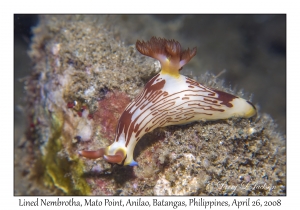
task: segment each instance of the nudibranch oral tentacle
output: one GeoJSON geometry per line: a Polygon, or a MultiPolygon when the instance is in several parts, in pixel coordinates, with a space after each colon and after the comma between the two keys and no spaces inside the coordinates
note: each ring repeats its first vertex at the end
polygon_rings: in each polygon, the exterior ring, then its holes
{"type": "Polygon", "coordinates": [[[196,48],[182,51],[180,43],[174,40],[169,40],[153,37],[147,42],[136,41],[136,47],[139,52],[143,54],[159,60],[161,64],[161,72],[155,76],[146,84],[144,89],[125,109],[120,118],[117,126],[115,139],[114,143],[106,148],[102,148],[97,151],[80,151],[79,154],[88,158],[97,158],[102,157],[108,162],[133,166],[138,164],[133,159],[133,152],[137,143],[142,137],[146,133],[150,132],[158,127],[164,127],[170,125],[186,124],[194,121],[205,120],[212,120],[225,119],[233,117],[240,117],[249,118],[256,114],[256,109],[252,103],[241,98],[224,92],[206,87],[191,79],[180,74],[179,72],[185,64],[189,62],[196,54],[196,48]]]}

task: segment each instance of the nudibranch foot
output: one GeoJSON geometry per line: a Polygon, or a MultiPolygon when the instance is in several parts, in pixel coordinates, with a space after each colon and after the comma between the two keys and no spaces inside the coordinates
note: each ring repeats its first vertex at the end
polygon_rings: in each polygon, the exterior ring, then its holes
{"type": "Polygon", "coordinates": [[[136,41],[136,47],[139,52],[143,54],[159,60],[161,64],[161,72],[155,76],[146,84],[144,89],[126,108],[122,114],[117,125],[114,144],[96,151],[80,151],[81,155],[88,158],[94,158],[103,157],[107,162],[125,165],[135,166],[138,164],[133,159],[133,152],[136,145],[143,135],[159,127],[163,127],[171,125],[186,124],[194,121],[205,120],[215,120],[226,119],[236,117],[250,118],[256,114],[255,106],[250,102],[242,98],[217,90],[206,87],[191,79],[180,74],[179,72],[186,63],[192,59],[196,54],[196,48],[186,50],[182,50],[180,43],[174,40],[169,40],[153,37],[148,42],[140,41],[136,41]]]}

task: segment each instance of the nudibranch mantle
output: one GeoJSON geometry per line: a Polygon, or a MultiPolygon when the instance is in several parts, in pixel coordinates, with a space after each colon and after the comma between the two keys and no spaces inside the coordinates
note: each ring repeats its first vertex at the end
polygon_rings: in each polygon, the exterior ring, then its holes
{"type": "Polygon", "coordinates": [[[108,162],[134,166],[138,164],[133,159],[133,152],[137,143],[142,137],[146,133],[150,132],[158,127],[163,127],[171,125],[186,124],[194,121],[205,120],[212,120],[225,119],[233,117],[241,117],[248,118],[253,116],[256,112],[254,105],[248,101],[239,97],[220,91],[208,88],[189,78],[178,73],[182,68],[196,53],[196,49],[182,51],[179,42],[173,40],[169,40],[152,37],[149,42],[143,42],[137,41],[136,46],[139,52],[159,60],[162,67],[161,72],[155,76],[147,83],[142,91],[125,109],[120,118],[117,126],[115,139],[114,143],[106,148],[102,148],[96,151],[80,151],[79,154],[88,158],[97,158],[102,157],[108,162]]]}

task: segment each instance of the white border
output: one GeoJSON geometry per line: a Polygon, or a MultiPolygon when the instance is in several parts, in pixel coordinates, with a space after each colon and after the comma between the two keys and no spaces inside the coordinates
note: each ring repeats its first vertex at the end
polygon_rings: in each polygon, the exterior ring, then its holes
{"type": "MultiPolygon", "coordinates": [[[[1,17],[0,21],[2,28],[0,35],[1,47],[1,94],[2,98],[1,103],[2,112],[1,129],[3,133],[1,141],[1,196],[0,207],[18,207],[18,200],[24,198],[28,200],[35,199],[35,197],[14,197],[13,192],[13,94],[13,13],[115,13],[198,13],[287,13],[287,121],[287,155],[288,159],[287,184],[287,197],[279,197],[284,201],[283,206],[279,208],[287,207],[298,206],[298,191],[300,188],[298,180],[296,178],[299,172],[299,135],[297,131],[299,124],[296,120],[299,119],[299,72],[299,34],[300,19],[297,4],[290,3],[295,1],[263,1],[259,0],[245,1],[192,1],[188,0],[175,2],[176,1],[163,1],[159,0],[145,1],[93,1],[89,0],[81,1],[61,1],[56,0],[46,1],[29,0],[25,1],[18,0],[16,1],[6,2],[1,4],[1,17]]],[[[204,197],[205,199],[232,200],[235,198],[229,197],[204,197]]],[[[278,197],[251,197],[250,199],[273,200],[278,197]]],[[[189,199],[189,197],[170,197],[169,200],[182,200],[189,199]]],[[[152,200],[152,197],[143,197],[144,200],[152,200]]],[[[58,208],[66,208],[73,209],[75,207],[55,207],[58,208]]],[[[57,197],[49,197],[53,201],[57,197]]],[[[76,199],[84,199],[84,197],[76,197],[76,199]]],[[[239,197],[238,199],[245,199],[248,197],[239,197]]],[[[24,208],[32,209],[32,207],[21,207],[24,208]]],[[[141,207],[131,208],[136,209],[141,207]]]]}

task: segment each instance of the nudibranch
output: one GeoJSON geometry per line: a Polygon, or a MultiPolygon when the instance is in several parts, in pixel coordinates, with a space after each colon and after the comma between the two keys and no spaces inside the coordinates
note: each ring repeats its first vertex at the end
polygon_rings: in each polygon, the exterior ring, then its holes
{"type": "Polygon", "coordinates": [[[114,143],[107,147],[94,151],[80,151],[79,154],[87,158],[95,159],[102,156],[107,162],[133,166],[138,164],[133,159],[133,152],[137,143],[142,137],[146,133],[150,132],[158,127],[163,127],[171,125],[186,124],[193,121],[226,119],[233,117],[239,117],[248,118],[253,116],[256,112],[255,106],[251,102],[236,96],[217,90],[206,87],[191,79],[179,73],[183,66],[189,62],[196,54],[196,48],[192,49],[182,50],[179,42],[174,40],[169,40],[153,37],[148,42],[137,40],[136,45],[137,50],[142,54],[159,60],[161,67],[160,73],[155,76],[146,84],[144,89],[126,108],[122,114],[117,125],[114,143]]]}

